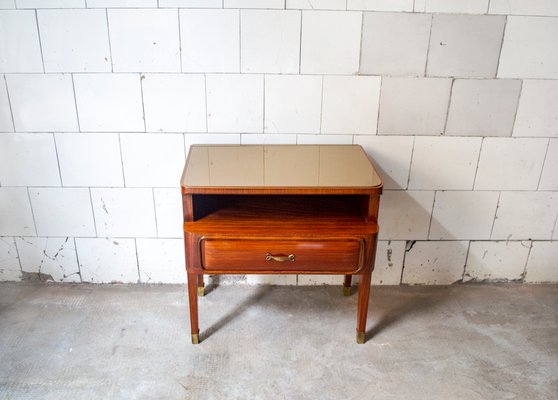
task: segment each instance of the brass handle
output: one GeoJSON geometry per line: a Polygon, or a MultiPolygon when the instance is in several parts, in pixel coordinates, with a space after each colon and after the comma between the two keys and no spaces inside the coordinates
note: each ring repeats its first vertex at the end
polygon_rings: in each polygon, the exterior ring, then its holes
{"type": "Polygon", "coordinates": [[[266,256],[266,260],[269,261],[275,261],[282,262],[289,261],[294,262],[295,260],[295,255],[293,254],[291,254],[287,256],[274,256],[270,253],[267,253],[266,256]]]}

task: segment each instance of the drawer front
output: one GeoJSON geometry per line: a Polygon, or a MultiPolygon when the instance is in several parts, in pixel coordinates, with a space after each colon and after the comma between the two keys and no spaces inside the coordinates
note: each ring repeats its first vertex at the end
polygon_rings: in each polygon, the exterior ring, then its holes
{"type": "Polygon", "coordinates": [[[202,262],[204,269],[219,271],[227,270],[232,271],[327,271],[350,272],[357,270],[361,264],[362,252],[362,240],[353,239],[343,240],[326,240],[308,241],[280,240],[204,239],[201,244],[202,262]]]}

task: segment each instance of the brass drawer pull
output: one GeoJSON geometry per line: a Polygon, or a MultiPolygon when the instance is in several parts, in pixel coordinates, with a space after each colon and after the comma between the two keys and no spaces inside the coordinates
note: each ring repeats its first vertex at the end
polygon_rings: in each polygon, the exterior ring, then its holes
{"type": "Polygon", "coordinates": [[[266,260],[269,261],[277,261],[282,262],[289,261],[294,262],[295,260],[295,255],[293,254],[291,254],[287,256],[274,256],[270,253],[267,253],[266,256],[266,260]]]}

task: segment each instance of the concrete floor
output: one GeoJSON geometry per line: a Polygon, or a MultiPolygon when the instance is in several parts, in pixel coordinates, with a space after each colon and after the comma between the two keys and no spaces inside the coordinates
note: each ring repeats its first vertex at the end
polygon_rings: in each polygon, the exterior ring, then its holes
{"type": "Polygon", "coordinates": [[[369,331],[365,345],[355,344],[356,295],[343,298],[341,287],[275,287],[225,286],[217,287],[200,300],[201,345],[190,345],[186,288],[181,286],[118,286],[27,284],[0,283],[0,399],[356,399],[558,399],[558,286],[484,285],[458,285],[447,287],[374,287],[369,315],[369,331]]]}

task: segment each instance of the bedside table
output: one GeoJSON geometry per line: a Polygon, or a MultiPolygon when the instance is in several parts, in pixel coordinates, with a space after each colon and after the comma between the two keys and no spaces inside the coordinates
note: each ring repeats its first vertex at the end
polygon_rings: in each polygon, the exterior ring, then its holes
{"type": "Polygon", "coordinates": [[[352,275],[360,274],[357,314],[357,343],[364,343],[371,277],[374,266],[378,228],[378,212],[383,183],[362,148],[356,145],[278,145],[260,146],[192,145],[190,149],[181,181],[184,218],[184,232],[192,340],[195,344],[199,342],[199,332],[197,296],[204,294],[203,274],[344,274],[344,294],[350,295],[352,275]]]}

